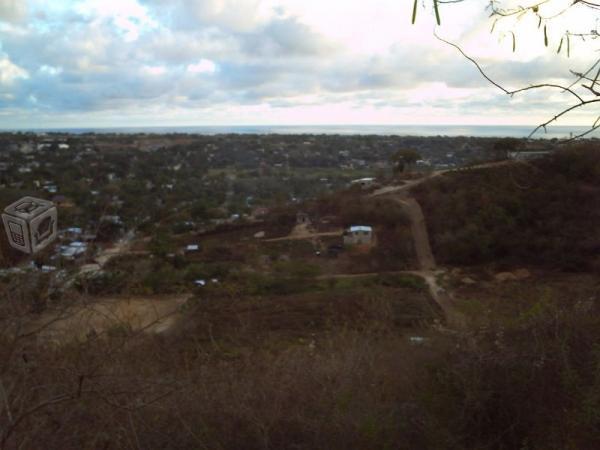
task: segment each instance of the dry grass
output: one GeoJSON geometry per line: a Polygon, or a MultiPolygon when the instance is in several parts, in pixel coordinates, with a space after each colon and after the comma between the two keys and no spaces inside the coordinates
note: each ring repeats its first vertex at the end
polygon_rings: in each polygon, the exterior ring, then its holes
{"type": "MultiPolygon", "coordinates": [[[[573,304],[565,281],[550,296],[542,297],[543,289],[526,291],[538,296],[512,320],[509,312],[490,313],[484,328],[479,323],[457,335],[443,335],[429,328],[394,320],[408,310],[400,299],[422,294],[417,290],[372,288],[359,296],[349,291],[273,297],[218,298],[200,302],[186,313],[189,319],[175,334],[153,335],[130,331],[56,347],[44,345],[32,338],[12,339],[7,335],[0,340],[0,379],[3,397],[0,407],[0,448],[59,448],[63,449],[114,448],[299,449],[373,448],[428,449],[597,448],[600,443],[600,411],[598,298],[573,304]],[[411,345],[406,333],[420,334],[428,338],[422,345],[411,345]]],[[[576,295],[590,295],[591,284],[576,295]]],[[[17,302],[13,314],[24,305],[17,302]]]]}

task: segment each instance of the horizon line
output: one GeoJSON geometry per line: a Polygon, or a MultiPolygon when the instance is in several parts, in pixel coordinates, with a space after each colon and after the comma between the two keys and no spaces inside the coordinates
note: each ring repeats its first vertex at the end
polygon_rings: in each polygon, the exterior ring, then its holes
{"type": "MultiPolygon", "coordinates": [[[[482,128],[486,127],[503,128],[517,127],[520,128],[536,128],[538,124],[471,124],[467,123],[461,124],[446,124],[442,123],[434,124],[419,124],[415,123],[401,124],[380,124],[358,123],[331,123],[329,124],[228,124],[176,125],[172,124],[166,125],[101,125],[69,126],[33,127],[20,127],[0,128],[0,132],[13,132],[47,130],[60,130],[111,129],[125,129],[156,128],[241,128],[245,127],[250,128],[271,127],[275,128],[292,127],[429,127],[473,127],[482,128]]],[[[589,128],[589,125],[554,125],[547,128],[589,128]]]]}

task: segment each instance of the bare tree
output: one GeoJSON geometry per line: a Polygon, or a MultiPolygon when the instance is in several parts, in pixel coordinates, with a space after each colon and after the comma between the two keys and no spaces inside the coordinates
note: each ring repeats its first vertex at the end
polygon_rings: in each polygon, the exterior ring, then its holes
{"type": "MultiPolygon", "coordinates": [[[[547,126],[574,112],[594,108],[600,101],[600,58],[596,57],[582,70],[570,70],[571,82],[563,84],[549,83],[540,83],[514,89],[509,89],[489,76],[476,59],[469,55],[457,44],[441,37],[436,32],[435,37],[456,49],[464,57],[472,63],[484,78],[507,95],[512,96],[526,91],[543,89],[558,90],[568,95],[571,100],[566,106],[547,120],[535,127],[527,137],[531,138],[542,129],[546,131],[547,126]]],[[[485,8],[490,12],[491,32],[494,32],[499,22],[512,20],[510,34],[513,52],[517,50],[517,36],[514,28],[523,17],[530,16],[537,18],[537,27],[545,46],[549,47],[548,29],[560,16],[576,29],[580,25],[566,15],[575,12],[579,15],[582,10],[595,17],[600,9],[600,2],[581,0],[536,0],[527,5],[510,6],[508,0],[490,0],[485,8]]],[[[557,54],[565,53],[569,58],[574,39],[587,46],[593,46],[600,35],[596,21],[595,28],[589,30],[563,31],[556,50],[557,54]]],[[[428,3],[432,5],[437,24],[441,25],[440,6],[465,2],[468,0],[430,0],[431,2],[421,3],[424,8],[428,3]]],[[[585,131],[561,142],[563,144],[585,136],[600,127],[600,113],[585,131]]],[[[414,0],[412,22],[415,23],[420,1],[414,0]]]]}

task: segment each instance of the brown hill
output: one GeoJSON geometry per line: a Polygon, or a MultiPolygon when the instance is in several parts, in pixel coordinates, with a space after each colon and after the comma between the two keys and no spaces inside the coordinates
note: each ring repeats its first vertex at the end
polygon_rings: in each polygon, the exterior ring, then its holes
{"type": "Polygon", "coordinates": [[[559,151],[547,158],[527,163],[517,163],[491,169],[455,172],[420,185],[414,191],[425,213],[434,251],[440,263],[467,265],[491,262],[514,264],[531,264],[574,271],[598,269],[600,252],[600,148],[591,144],[559,151]]]}

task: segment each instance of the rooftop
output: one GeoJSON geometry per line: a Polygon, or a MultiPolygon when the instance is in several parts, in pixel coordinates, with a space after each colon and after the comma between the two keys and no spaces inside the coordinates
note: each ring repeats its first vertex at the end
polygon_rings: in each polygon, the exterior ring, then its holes
{"type": "Polygon", "coordinates": [[[358,226],[351,226],[349,229],[350,232],[357,232],[361,231],[370,232],[372,231],[372,227],[370,226],[356,225],[358,226]]]}

